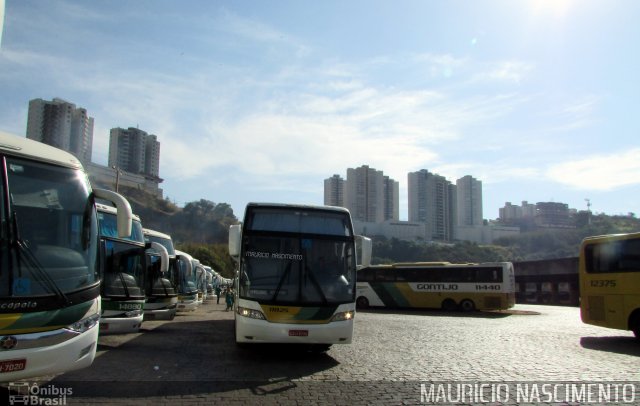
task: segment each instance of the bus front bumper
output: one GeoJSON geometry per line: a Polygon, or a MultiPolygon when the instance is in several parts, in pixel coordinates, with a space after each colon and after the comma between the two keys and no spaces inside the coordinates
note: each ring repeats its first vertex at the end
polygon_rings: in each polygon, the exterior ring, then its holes
{"type": "Polygon", "coordinates": [[[139,332],[144,317],[143,314],[133,317],[127,317],[123,318],[119,317],[101,317],[100,322],[100,334],[120,334],[135,333],[139,332]]]}
{"type": "MultiPolygon", "coordinates": [[[[57,374],[87,367],[91,365],[95,357],[99,330],[97,325],[90,329],[69,339],[54,345],[45,345],[41,347],[3,351],[0,354],[0,361],[5,369],[15,371],[0,372],[0,382],[9,382],[23,379],[57,374]],[[22,363],[24,363],[24,369],[15,370],[22,363]]],[[[19,344],[22,340],[37,340],[36,336],[42,336],[43,332],[32,334],[14,335],[19,344]]],[[[68,333],[67,328],[45,333],[63,335],[68,333]]],[[[43,338],[42,340],[49,340],[52,338],[43,338]]]]}
{"type": "Polygon", "coordinates": [[[241,316],[236,313],[236,341],[239,343],[285,343],[308,344],[349,344],[352,342],[353,328],[353,320],[340,321],[323,324],[299,324],[271,323],[264,320],[260,320],[241,316]]]}
{"type": "Polygon", "coordinates": [[[194,311],[198,308],[199,304],[197,301],[192,301],[190,302],[178,302],[177,307],[177,312],[187,312],[194,311]]]}

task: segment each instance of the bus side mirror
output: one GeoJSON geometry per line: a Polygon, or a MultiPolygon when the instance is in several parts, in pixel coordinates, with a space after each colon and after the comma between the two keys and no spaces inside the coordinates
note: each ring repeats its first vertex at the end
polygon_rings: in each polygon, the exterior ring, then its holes
{"type": "Polygon", "coordinates": [[[169,265],[169,257],[166,248],[162,245],[156,242],[151,242],[149,249],[153,250],[157,254],[160,256],[161,264],[160,270],[163,275],[168,271],[169,265]]]}
{"type": "Polygon", "coordinates": [[[357,264],[358,268],[368,267],[371,265],[372,249],[372,240],[364,236],[356,236],[356,243],[359,244],[360,258],[360,262],[357,264]]]}
{"type": "Polygon", "coordinates": [[[237,261],[240,255],[241,239],[241,225],[231,225],[229,228],[229,237],[228,244],[229,252],[230,256],[234,258],[237,261]]]}
{"type": "Polygon", "coordinates": [[[96,189],[93,189],[94,195],[98,198],[110,201],[116,206],[117,212],[117,225],[118,237],[123,238],[131,237],[133,216],[131,207],[126,198],[119,194],[105,189],[96,189]]]}

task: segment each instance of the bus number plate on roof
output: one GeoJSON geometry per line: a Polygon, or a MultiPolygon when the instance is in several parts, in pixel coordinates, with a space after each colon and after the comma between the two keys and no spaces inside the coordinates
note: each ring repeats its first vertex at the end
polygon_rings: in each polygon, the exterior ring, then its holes
{"type": "Polygon", "coordinates": [[[19,371],[24,370],[26,367],[26,359],[15,359],[13,360],[9,360],[0,362],[0,373],[5,373],[19,371]]]}
{"type": "Polygon", "coordinates": [[[289,336],[304,336],[304,337],[308,336],[308,330],[289,330],[289,336]]]}

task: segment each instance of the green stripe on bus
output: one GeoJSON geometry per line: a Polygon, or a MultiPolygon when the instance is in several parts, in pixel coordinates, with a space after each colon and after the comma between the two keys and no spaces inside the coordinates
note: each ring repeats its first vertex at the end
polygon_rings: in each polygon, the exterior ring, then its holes
{"type": "Polygon", "coordinates": [[[409,306],[409,302],[398,288],[395,283],[391,282],[389,283],[377,283],[371,284],[371,286],[380,299],[381,299],[385,306],[390,307],[405,307],[409,306]]]}
{"type": "Polygon", "coordinates": [[[23,330],[36,328],[41,329],[49,327],[67,326],[81,320],[87,313],[90,308],[94,303],[92,299],[91,301],[85,302],[65,308],[47,311],[21,314],[17,320],[0,331],[0,334],[5,334],[6,331],[13,330],[23,330]]]}
{"type": "Polygon", "coordinates": [[[333,307],[318,307],[302,308],[298,314],[295,317],[296,320],[327,320],[331,318],[337,308],[337,306],[333,307]]]}

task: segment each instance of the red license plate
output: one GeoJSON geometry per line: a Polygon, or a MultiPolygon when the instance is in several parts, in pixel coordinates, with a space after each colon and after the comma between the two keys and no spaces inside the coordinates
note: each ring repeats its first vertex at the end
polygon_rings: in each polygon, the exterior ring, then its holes
{"type": "Polygon", "coordinates": [[[304,337],[308,336],[308,330],[289,330],[289,336],[304,336],[304,337]]]}
{"type": "Polygon", "coordinates": [[[24,370],[26,367],[26,359],[16,359],[14,360],[9,360],[0,362],[0,373],[5,373],[19,371],[24,370]]]}

